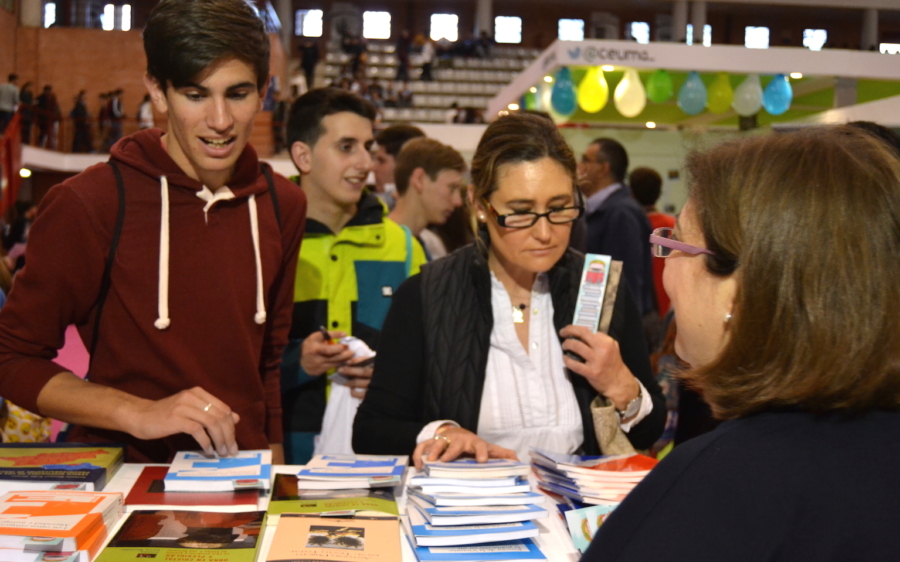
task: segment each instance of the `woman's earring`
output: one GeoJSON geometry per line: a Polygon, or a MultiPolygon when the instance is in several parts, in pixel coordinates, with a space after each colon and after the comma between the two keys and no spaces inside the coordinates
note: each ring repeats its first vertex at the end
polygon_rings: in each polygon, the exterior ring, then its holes
{"type": "Polygon", "coordinates": [[[724,321],[726,324],[729,323],[732,318],[732,314],[731,313],[727,313],[724,318],[724,321]]]}
{"type": "Polygon", "coordinates": [[[486,218],[484,214],[478,214],[478,220],[481,220],[479,221],[483,222],[487,219],[486,218]]]}

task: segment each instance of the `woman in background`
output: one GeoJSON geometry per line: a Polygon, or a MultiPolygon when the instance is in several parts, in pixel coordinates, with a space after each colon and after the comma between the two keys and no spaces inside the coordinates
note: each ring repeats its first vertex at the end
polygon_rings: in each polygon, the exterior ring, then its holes
{"type": "Polygon", "coordinates": [[[675,351],[691,366],[682,376],[702,393],[717,418],[727,420],[711,432],[676,447],[624,501],[601,528],[582,561],[667,559],[700,561],[895,560],[900,549],[897,508],[900,503],[900,315],[900,162],[884,143],[853,127],[836,127],[738,140],[688,157],[687,170],[693,188],[674,230],[656,230],[654,254],[668,259],[663,281],[679,320],[675,351]]]}
{"type": "Polygon", "coordinates": [[[373,379],[354,424],[353,448],[357,453],[412,454],[417,467],[424,458],[448,460],[467,454],[483,461],[490,457],[518,458],[527,462],[530,445],[564,453],[600,454],[592,403],[600,420],[600,434],[624,431],[634,448],[647,448],[661,435],[666,416],[665,400],[651,373],[638,310],[625,283],[620,284],[608,335],[571,325],[585,256],[568,248],[572,225],[584,210],[575,182],[576,165],[572,152],[550,119],[533,115],[514,114],[499,118],[489,126],[480,141],[472,164],[470,198],[479,226],[480,244],[470,245],[428,265],[398,288],[383,327],[373,379]],[[565,355],[564,350],[580,355],[584,362],[565,355]]]}

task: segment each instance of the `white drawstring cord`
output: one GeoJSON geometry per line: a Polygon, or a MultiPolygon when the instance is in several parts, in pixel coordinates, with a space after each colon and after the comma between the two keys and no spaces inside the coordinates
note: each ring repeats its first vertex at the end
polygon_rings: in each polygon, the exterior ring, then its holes
{"type": "Polygon", "coordinates": [[[257,324],[263,324],[266,320],[266,316],[265,305],[263,295],[263,281],[259,233],[257,206],[255,200],[255,195],[249,196],[248,206],[250,215],[251,231],[255,257],[257,287],[256,296],[256,302],[257,310],[254,319],[257,324]]]}
{"type": "Polygon", "coordinates": [[[165,330],[170,326],[171,322],[169,317],[168,302],[169,253],[169,221],[170,223],[168,185],[166,176],[161,176],[160,182],[161,188],[161,211],[160,234],[159,269],[158,304],[158,318],[153,325],[160,330],[165,330]]]}

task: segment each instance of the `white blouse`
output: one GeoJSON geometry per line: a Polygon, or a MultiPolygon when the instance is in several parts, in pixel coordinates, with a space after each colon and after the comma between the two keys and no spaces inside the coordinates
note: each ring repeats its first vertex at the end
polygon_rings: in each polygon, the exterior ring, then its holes
{"type": "MultiPolygon", "coordinates": [[[[583,427],[581,413],[563,362],[563,352],[553,320],[553,308],[547,274],[538,274],[532,289],[529,316],[528,353],[522,346],[513,324],[511,300],[504,286],[491,272],[491,294],[493,321],[477,434],[486,441],[515,451],[520,461],[530,462],[529,447],[538,447],[561,453],[575,453],[583,443],[583,427]]],[[[621,427],[625,432],[651,412],[653,402],[641,384],[642,402],[638,415],[621,427]]],[[[431,438],[437,428],[453,420],[438,420],[427,424],[417,436],[417,443],[431,438]]]]}

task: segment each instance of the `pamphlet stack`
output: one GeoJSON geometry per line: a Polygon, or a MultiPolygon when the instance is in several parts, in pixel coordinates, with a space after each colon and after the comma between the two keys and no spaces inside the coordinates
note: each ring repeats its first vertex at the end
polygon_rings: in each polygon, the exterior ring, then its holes
{"type": "Polygon", "coordinates": [[[625,497],[650,471],[657,464],[657,460],[640,454],[611,456],[583,456],[562,454],[534,448],[531,452],[532,464],[539,479],[538,486],[545,490],[586,504],[609,505],[620,503],[625,497]]]}
{"type": "Polygon", "coordinates": [[[478,463],[471,459],[448,462],[426,463],[423,474],[409,479],[407,510],[408,521],[407,532],[421,562],[436,560],[449,561],[490,560],[545,560],[544,556],[532,539],[540,533],[534,520],[548,517],[548,511],[542,505],[545,496],[532,490],[527,478],[530,466],[517,461],[493,459],[485,463],[478,463]]]}

